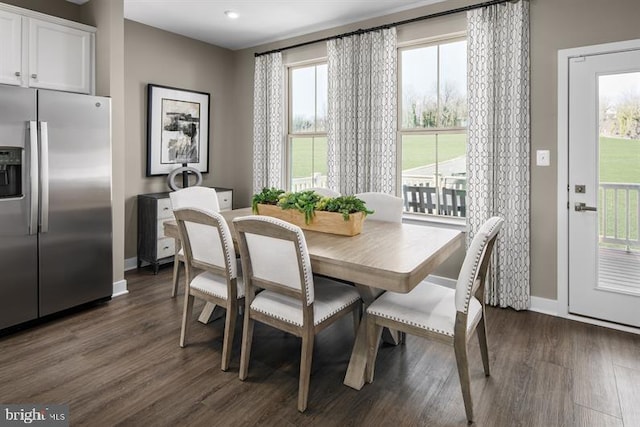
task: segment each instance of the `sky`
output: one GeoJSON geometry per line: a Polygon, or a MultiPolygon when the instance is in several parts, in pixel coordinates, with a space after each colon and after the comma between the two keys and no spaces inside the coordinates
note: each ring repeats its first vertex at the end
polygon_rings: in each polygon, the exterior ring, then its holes
{"type": "MultiPolygon", "coordinates": [[[[404,89],[413,91],[420,96],[431,93],[435,95],[434,91],[438,72],[437,65],[438,50],[436,46],[402,49],[399,61],[402,60],[402,84],[404,89]]],[[[294,68],[291,75],[293,114],[308,117],[314,117],[316,106],[316,101],[314,79],[317,83],[317,94],[327,94],[327,64],[317,66],[294,68]]],[[[466,57],[467,41],[462,41],[440,44],[440,72],[441,84],[445,80],[454,84],[460,94],[466,94],[467,70],[466,57]]],[[[327,109],[326,97],[320,97],[317,101],[318,113],[320,117],[327,109]]]]}
{"type": "Polygon", "coordinates": [[[600,98],[605,98],[614,104],[619,101],[627,94],[635,94],[636,96],[640,96],[640,72],[633,72],[627,73],[605,75],[599,75],[599,94],[600,98]]]}

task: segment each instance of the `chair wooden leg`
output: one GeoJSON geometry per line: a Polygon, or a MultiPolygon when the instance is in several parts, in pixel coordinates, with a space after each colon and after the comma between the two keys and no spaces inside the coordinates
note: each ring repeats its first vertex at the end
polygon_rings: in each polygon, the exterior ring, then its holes
{"type": "Polygon", "coordinates": [[[189,321],[192,315],[194,299],[195,296],[189,295],[188,289],[185,289],[185,296],[182,323],[180,341],[180,347],[185,347],[186,343],[186,338],[188,331],[189,325],[189,321]]]}
{"type": "Polygon", "coordinates": [[[365,377],[365,382],[372,383],[374,379],[375,364],[382,334],[382,327],[375,322],[375,317],[371,315],[367,315],[365,318],[367,333],[367,359],[365,377]]]}
{"type": "Polygon", "coordinates": [[[248,368],[250,356],[253,334],[254,320],[250,318],[249,310],[245,310],[244,321],[243,334],[241,350],[241,356],[239,374],[239,380],[245,380],[248,374],[248,368]]]}
{"type": "Polygon", "coordinates": [[[460,382],[467,419],[469,423],[473,423],[473,407],[471,395],[470,380],[468,366],[468,359],[466,341],[464,334],[460,334],[454,336],[454,348],[460,382]]]}
{"type": "Polygon", "coordinates": [[[312,331],[307,330],[303,333],[302,342],[299,383],[298,404],[298,410],[303,413],[306,410],[307,406],[309,390],[314,340],[314,336],[312,331]]]}
{"type": "Polygon", "coordinates": [[[221,370],[225,371],[228,369],[230,362],[237,317],[237,309],[238,303],[237,300],[228,302],[226,310],[225,325],[221,366],[221,370]]]}
{"type": "Polygon", "coordinates": [[[490,376],[490,367],[489,362],[488,347],[486,331],[486,326],[484,316],[482,316],[477,326],[477,335],[479,343],[484,370],[486,377],[490,376]]]}
{"type": "Polygon", "coordinates": [[[182,262],[177,259],[177,254],[174,259],[173,277],[172,294],[172,298],[176,297],[178,290],[179,279],[180,273],[180,265],[182,262]]]}

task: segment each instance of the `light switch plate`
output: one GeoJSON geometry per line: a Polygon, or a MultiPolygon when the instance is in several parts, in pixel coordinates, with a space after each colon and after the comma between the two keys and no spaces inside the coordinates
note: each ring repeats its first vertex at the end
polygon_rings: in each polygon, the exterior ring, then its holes
{"type": "Polygon", "coordinates": [[[550,151],[548,150],[537,150],[536,153],[536,165],[539,166],[550,166],[550,151]]]}

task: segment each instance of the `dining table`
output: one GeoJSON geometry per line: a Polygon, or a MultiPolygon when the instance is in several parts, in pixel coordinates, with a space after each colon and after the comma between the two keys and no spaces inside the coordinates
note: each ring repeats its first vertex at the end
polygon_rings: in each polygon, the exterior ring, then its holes
{"type": "MultiPolygon", "coordinates": [[[[408,293],[464,245],[464,233],[459,230],[428,225],[399,223],[371,220],[365,220],[361,233],[354,236],[346,236],[314,231],[304,230],[312,267],[313,273],[352,283],[356,286],[366,307],[371,303],[384,291],[408,293]]],[[[367,352],[366,309],[358,328],[344,382],[349,387],[359,390],[364,386],[367,352]]],[[[220,212],[227,222],[235,242],[236,236],[232,219],[253,214],[251,208],[242,208],[229,211],[220,212]]],[[[173,219],[164,222],[165,235],[179,240],[177,225],[173,219]]]]}

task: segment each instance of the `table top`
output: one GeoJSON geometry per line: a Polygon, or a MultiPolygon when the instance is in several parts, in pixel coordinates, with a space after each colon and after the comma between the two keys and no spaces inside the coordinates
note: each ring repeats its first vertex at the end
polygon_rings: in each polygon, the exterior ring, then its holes
{"type": "MultiPolygon", "coordinates": [[[[304,230],[308,248],[314,273],[376,288],[405,293],[410,291],[440,264],[464,245],[464,236],[461,231],[429,226],[395,223],[371,220],[365,220],[361,234],[351,237],[304,230]]],[[[251,208],[221,212],[229,224],[234,235],[232,219],[237,217],[251,215],[251,208]]],[[[178,238],[176,222],[171,220],[164,223],[165,235],[178,238]]]]}

